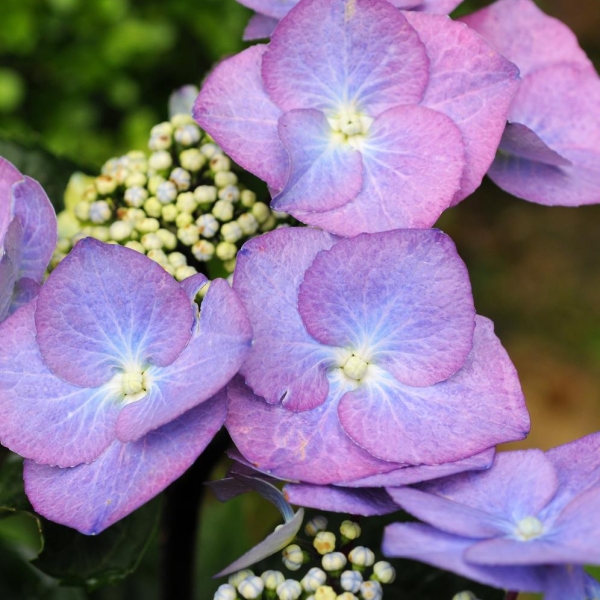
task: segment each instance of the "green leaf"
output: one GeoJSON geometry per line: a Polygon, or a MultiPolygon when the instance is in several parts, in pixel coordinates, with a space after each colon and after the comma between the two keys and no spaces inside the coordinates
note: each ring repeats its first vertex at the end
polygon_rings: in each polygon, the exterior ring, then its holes
{"type": "Polygon", "coordinates": [[[105,585],[115,583],[125,578],[136,569],[157,531],[161,509],[161,499],[157,498],[96,536],[86,536],[72,529],[44,520],[41,524],[45,543],[43,552],[32,564],[45,573],[60,580],[61,584],[84,587],[90,592],[105,585]]]}
{"type": "Polygon", "coordinates": [[[2,463],[0,467],[0,517],[20,511],[33,513],[33,510],[24,492],[23,475],[23,460],[15,454],[10,453],[2,463]]]}

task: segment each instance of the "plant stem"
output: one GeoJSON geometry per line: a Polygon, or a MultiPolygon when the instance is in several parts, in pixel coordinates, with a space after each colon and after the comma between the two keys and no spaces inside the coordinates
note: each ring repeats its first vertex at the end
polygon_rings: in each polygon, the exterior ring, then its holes
{"type": "Polygon", "coordinates": [[[193,600],[196,557],[196,539],[200,515],[200,508],[205,488],[204,483],[230,443],[230,439],[225,429],[222,429],[186,473],[166,489],[161,534],[161,599],[166,600],[193,600]]]}

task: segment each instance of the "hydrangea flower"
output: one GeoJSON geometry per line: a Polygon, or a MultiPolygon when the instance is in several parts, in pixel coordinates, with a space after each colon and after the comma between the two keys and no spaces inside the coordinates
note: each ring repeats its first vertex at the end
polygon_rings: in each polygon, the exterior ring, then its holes
{"type": "Polygon", "coordinates": [[[302,0],[281,22],[268,45],[256,45],[221,63],[206,81],[195,104],[194,117],[237,163],[267,182],[274,196],[272,208],[289,213],[303,222],[342,235],[389,230],[401,227],[430,227],[450,204],[456,203],[476,189],[492,161],[506,121],[508,107],[516,90],[518,70],[471,30],[443,15],[399,11],[384,0],[302,0]]]}
{"type": "Polygon", "coordinates": [[[227,427],[241,454],[257,468],[281,478],[319,484],[350,481],[412,465],[437,465],[470,457],[503,441],[525,437],[530,424],[516,372],[487,319],[475,315],[467,271],[449,237],[436,230],[401,230],[340,239],[325,232],[306,228],[284,228],[249,241],[239,252],[233,285],[246,307],[254,330],[254,344],[241,370],[245,383],[238,379],[230,383],[227,427]]]}
{"type": "Polygon", "coordinates": [[[179,284],[155,262],[130,249],[84,238],[52,273],[36,298],[0,325],[0,441],[26,458],[24,475],[27,495],[38,513],[86,533],[97,533],[148,500],[188,468],[222,425],[226,411],[225,393],[218,394],[239,368],[250,346],[251,328],[242,305],[225,280],[212,281],[198,316],[192,300],[207,278],[198,274],[179,284]]]}
{"type": "Polygon", "coordinates": [[[546,15],[530,0],[498,0],[494,4],[462,19],[520,68],[523,80],[508,113],[509,123],[501,140],[499,152],[488,173],[495,183],[513,195],[544,205],[576,206],[600,202],[600,78],[569,28],[559,21],[546,15]]]}
{"type": "Polygon", "coordinates": [[[55,247],[57,239],[56,217],[52,206],[42,187],[34,180],[21,174],[9,161],[0,156],[0,322],[20,306],[35,297],[55,247]]]}
{"type": "MultiPolygon", "coordinates": [[[[266,38],[271,36],[280,19],[284,17],[300,0],[237,0],[242,4],[256,11],[255,15],[250,20],[244,32],[244,41],[266,38]]],[[[448,14],[460,4],[463,0],[389,0],[392,5],[399,9],[442,14],[448,14]]]]}
{"type": "Polygon", "coordinates": [[[465,473],[411,487],[387,488],[390,494],[401,507],[428,524],[400,523],[386,527],[383,548],[386,555],[420,560],[457,573],[492,586],[514,590],[546,593],[546,600],[584,600],[588,597],[584,586],[591,588],[580,565],[591,563],[600,564],[600,550],[597,543],[600,536],[600,434],[594,434],[548,451],[532,450],[499,453],[491,470],[475,473],[465,473]]]}

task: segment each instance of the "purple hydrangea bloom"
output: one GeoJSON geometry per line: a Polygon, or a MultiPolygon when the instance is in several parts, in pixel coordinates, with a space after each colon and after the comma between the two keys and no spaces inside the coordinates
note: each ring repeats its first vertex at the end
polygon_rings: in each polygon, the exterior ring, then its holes
{"type": "MultiPolygon", "coordinates": [[[[271,36],[280,19],[284,17],[300,0],[237,0],[242,4],[256,11],[256,13],[251,19],[244,33],[244,40],[253,40],[267,38],[271,36]]],[[[448,14],[460,4],[463,0],[388,0],[392,5],[399,9],[440,14],[448,14]]]]}
{"type": "Polygon", "coordinates": [[[540,449],[497,453],[494,465],[487,471],[465,473],[411,487],[386,488],[401,507],[428,524],[400,523],[391,525],[386,529],[383,546],[385,555],[421,560],[492,586],[522,591],[543,592],[555,600],[584,600],[588,597],[584,589],[586,582],[582,568],[571,565],[600,564],[600,550],[597,542],[600,536],[600,434],[594,434],[543,453],[540,449]]]}
{"type": "Polygon", "coordinates": [[[403,227],[430,227],[450,204],[456,203],[476,189],[492,161],[506,121],[507,110],[517,87],[517,69],[470,29],[442,15],[399,11],[384,0],[302,0],[281,22],[268,45],[256,45],[218,65],[201,90],[193,111],[196,119],[237,163],[266,181],[273,195],[272,208],[290,213],[304,222],[344,236],[403,227]]]}
{"type": "Polygon", "coordinates": [[[37,293],[45,271],[54,250],[57,239],[57,228],[56,217],[52,206],[42,187],[34,180],[21,174],[10,162],[0,156],[0,322],[15,311],[18,307],[32,299],[37,293]]]}
{"type": "Polygon", "coordinates": [[[499,0],[490,6],[464,18],[465,22],[479,33],[520,68],[523,80],[509,111],[509,123],[503,135],[498,154],[487,174],[502,188],[514,195],[544,205],[576,206],[600,202],[600,79],[588,58],[578,45],[575,35],[561,22],[544,14],[531,0],[499,0]]]}
{"type": "Polygon", "coordinates": [[[319,230],[287,227],[248,241],[238,254],[233,285],[247,309],[254,331],[254,344],[241,370],[247,384],[237,379],[228,387],[229,411],[226,424],[237,447],[250,463],[280,478],[319,484],[351,481],[413,465],[437,465],[470,457],[506,440],[524,438],[530,425],[516,372],[487,319],[475,315],[467,271],[449,237],[436,230],[401,230],[341,239],[319,230]]]}
{"type": "Polygon", "coordinates": [[[198,318],[193,298],[207,280],[199,274],[179,284],[155,262],[130,249],[86,238],[61,262],[42,287],[37,298],[14,313],[0,327],[0,441],[25,458],[25,488],[34,508],[42,515],[86,533],[97,533],[145,502],[182,473],[194,461],[222,425],[226,414],[225,392],[218,393],[239,368],[251,343],[251,327],[236,294],[223,279],[211,282],[198,318]]]}

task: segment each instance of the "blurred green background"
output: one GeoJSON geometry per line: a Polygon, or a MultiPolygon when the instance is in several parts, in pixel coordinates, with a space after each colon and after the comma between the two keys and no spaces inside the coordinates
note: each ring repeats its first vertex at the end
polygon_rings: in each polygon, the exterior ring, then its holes
{"type": "MultiPolygon", "coordinates": [[[[216,61],[245,47],[240,36],[251,13],[233,0],[0,0],[0,137],[39,142],[51,151],[94,171],[109,157],[145,147],[150,127],[166,117],[168,95],[185,83],[199,83],[216,61]]],[[[470,270],[478,312],[493,319],[498,333],[518,368],[532,418],[532,432],[528,440],[515,446],[549,448],[600,429],[600,206],[571,209],[541,207],[509,197],[487,180],[476,194],[442,216],[439,225],[453,237],[470,270]]],[[[2,598],[119,599],[156,598],[155,574],[159,540],[155,542],[138,575],[117,587],[87,595],[73,589],[57,592],[51,581],[40,577],[22,560],[35,554],[36,533],[23,537],[29,526],[9,520],[0,521],[0,550],[5,567],[0,574],[2,598]],[[1,579],[11,572],[13,579],[1,579]]],[[[198,600],[212,598],[210,575],[263,537],[278,519],[275,510],[260,500],[239,500],[223,507],[208,495],[206,501],[211,517],[201,525],[198,600]]],[[[598,67],[600,60],[600,0],[542,0],[540,7],[569,24],[598,67]]],[[[467,12],[488,3],[484,0],[467,0],[458,11],[467,12]]],[[[232,81],[232,94],[243,93],[232,81]]]]}

